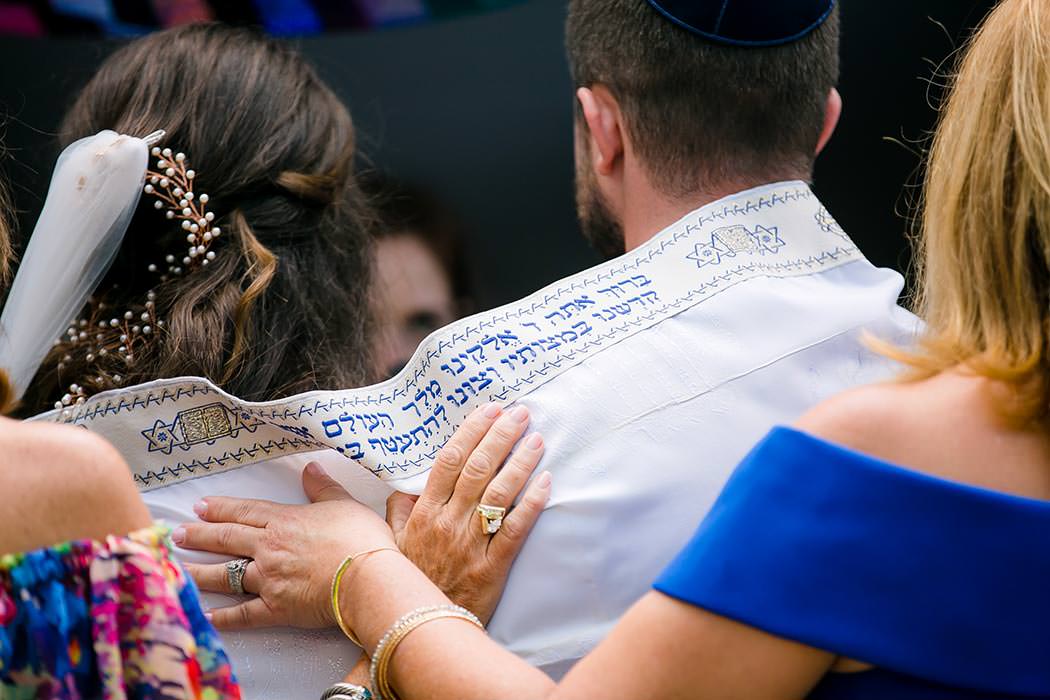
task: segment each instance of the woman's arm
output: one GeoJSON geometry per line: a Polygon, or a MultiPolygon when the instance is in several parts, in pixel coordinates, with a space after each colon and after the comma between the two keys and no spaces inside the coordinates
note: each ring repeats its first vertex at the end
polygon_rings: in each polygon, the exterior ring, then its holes
{"type": "Polygon", "coordinates": [[[80,428],[38,423],[24,423],[0,417],[0,493],[8,496],[0,513],[0,554],[27,551],[75,539],[102,539],[109,535],[123,535],[149,526],[152,520],[138,493],[126,464],[116,450],[101,438],[80,428]]]}
{"type": "MultiPolygon", "coordinates": [[[[652,592],[627,613],[605,641],[557,686],[545,675],[509,653],[475,627],[460,620],[438,620],[419,627],[405,638],[392,658],[390,680],[403,699],[582,698],[796,698],[804,696],[830,666],[832,655],[776,637],[652,592]]],[[[253,557],[269,575],[251,583],[261,587],[263,598],[226,611],[222,618],[235,624],[257,625],[295,618],[298,610],[324,605],[327,582],[344,554],[391,545],[395,536],[372,511],[354,501],[333,479],[308,469],[303,484],[315,506],[289,506],[234,499],[208,499],[207,523],[186,526],[187,545],[253,557]],[[321,598],[307,605],[295,597],[314,589],[321,598]],[[259,611],[254,620],[241,615],[259,611]]],[[[482,594],[478,600],[497,600],[503,577],[546,499],[546,489],[535,479],[496,537],[481,536],[474,507],[493,494],[488,487],[502,477],[493,475],[519,433],[506,430],[508,423],[473,415],[445,450],[412,513],[420,518],[404,548],[430,552],[424,563],[433,572],[445,567],[459,572],[492,566],[501,575],[482,584],[496,587],[496,594],[482,594]]],[[[422,606],[449,604],[449,598],[408,559],[397,551],[378,551],[352,563],[340,586],[340,611],[371,654],[380,638],[403,614],[422,606]]],[[[535,466],[537,456],[520,455],[511,473],[535,466]]]]}
{"type": "MultiPolygon", "coordinates": [[[[579,663],[559,685],[498,645],[477,628],[460,620],[437,620],[417,628],[399,645],[392,660],[390,681],[404,700],[489,700],[493,698],[581,700],[649,700],[653,698],[746,698],[750,700],[803,698],[832,664],[832,654],[766,634],[655,592],[648,594],[630,610],[597,649],[579,663]]],[[[366,559],[344,587],[341,608],[370,653],[391,624],[403,614],[420,606],[446,604],[449,600],[404,557],[392,552],[383,552],[366,559]]]]}

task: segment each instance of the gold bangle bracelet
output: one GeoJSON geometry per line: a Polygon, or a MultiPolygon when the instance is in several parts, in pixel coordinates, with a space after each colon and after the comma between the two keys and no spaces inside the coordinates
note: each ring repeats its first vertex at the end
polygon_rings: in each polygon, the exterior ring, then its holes
{"type": "Polygon", "coordinates": [[[376,700],[398,700],[398,696],[390,686],[388,677],[390,662],[398,646],[412,631],[429,622],[440,619],[459,619],[467,621],[482,629],[483,625],[475,615],[464,608],[454,605],[441,605],[418,608],[401,617],[384,635],[377,646],[372,658],[371,671],[372,690],[376,700]]]}
{"type": "Polygon", "coordinates": [[[351,564],[357,559],[379,551],[392,551],[399,552],[398,548],[386,546],[358,552],[347,556],[338,567],[332,579],[331,588],[331,605],[337,625],[346,637],[357,646],[363,649],[364,645],[347,625],[342,616],[339,604],[339,591],[343,576],[351,564]]]}

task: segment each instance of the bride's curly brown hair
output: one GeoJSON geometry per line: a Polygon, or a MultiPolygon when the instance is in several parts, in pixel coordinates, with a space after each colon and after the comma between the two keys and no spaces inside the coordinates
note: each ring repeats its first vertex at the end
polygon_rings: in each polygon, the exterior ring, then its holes
{"type": "Polygon", "coordinates": [[[162,282],[146,266],[185,252],[185,231],[143,196],[114,265],[96,292],[95,302],[119,310],[143,303],[149,290],[154,290],[157,317],[165,321],[164,331],[135,353],[135,364],[125,367],[118,356],[106,356],[111,368],[88,362],[84,353],[52,352],[36,375],[23,402],[26,414],[49,408],[69,384],[78,383],[95,391],[111,388],[110,375],[120,375],[122,385],[185,375],[205,376],[245,400],[269,400],[308,390],[357,386],[369,381],[369,322],[367,298],[371,255],[369,229],[374,220],[354,178],[355,131],[348,110],[295,49],[250,30],[200,23],[162,32],[134,41],[112,54],[75,100],[60,129],[63,145],[105,129],[141,137],[160,128],[167,132],[160,146],[183,152],[196,174],[195,191],[207,194],[223,235],[214,247],[217,257],[207,266],[162,282]]]}

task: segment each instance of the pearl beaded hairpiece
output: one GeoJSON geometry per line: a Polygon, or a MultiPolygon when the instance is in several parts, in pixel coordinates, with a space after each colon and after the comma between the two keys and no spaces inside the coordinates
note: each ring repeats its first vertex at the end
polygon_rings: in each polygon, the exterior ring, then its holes
{"type": "MultiPolygon", "coordinates": [[[[209,250],[214,239],[220,237],[221,229],[217,226],[213,226],[214,214],[205,210],[209,200],[208,194],[195,195],[192,188],[196,173],[187,167],[185,154],[180,152],[173,155],[171,148],[152,147],[151,155],[157,158],[157,171],[148,170],[144,193],[158,197],[153,206],[159,210],[167,208],[165,215],[168,220],[181,219],[182,227],[187,233],[186,240],[190,245],[187,255],[181,259],[181,266],[175,255],[167,255],[168,272],[176,275],[199,266],[207,266],[215,257],[215,253],[209,250]]],[[[148,268],[150,272],[157,272],[157,265],[151,264],[148,268]]]]}
{"type": "MultiPolygon", "coordinates": [[[[101,365],[117,354],[128,367],[134,363],[136,350],[140,350],[165,326],[165,322],[157,317],[155,307],[156,293],[150,290],[142,307],[125,310],[120,316],[105,319],[106,304],[95,304],[91,318],[82,318],[70,325],[65,337],[56,341],[55,346],[64,346],[65,353],[58,365],[59,372],[73,359],[74,353],[82,353],[88,364],[94,365],[93,377],[83,380],[86,386],[74,382],[54,407],[71,413],[73,407],[85,402],[89,389],[94,393],[123,383],[121,374],[104,371],[101,365]]],[[[181,259],[171,253],[165,257],[166,272],[159,274],[160,281],[206,266],[217,257],[211,246],[223,231],[214,224],[215,214],[207,210],[208,194],[193,192],[196,171],[189,168],[185,154],[154,146],[149,153],[156,159],[157,170],[147,170],[143,193],[156,197],[154,208],[164,211],[167,220],[180,220],[189,248],[181,259]]],[[[144,139],[151,145],[164,135],[157,131],[144,139]]],[[[160,267],[155,262],[146,266],[150,273],[158,274],[160,267]]]]}

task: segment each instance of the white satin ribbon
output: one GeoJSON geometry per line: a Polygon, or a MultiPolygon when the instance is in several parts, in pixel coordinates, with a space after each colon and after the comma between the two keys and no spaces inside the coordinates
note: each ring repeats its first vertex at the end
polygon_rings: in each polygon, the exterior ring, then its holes
{"type": "Polygon", "coordinates": [[[56,164],[45,203],[17,272],[0,320],[0,367],[8,372],[18,399],[22,396],[51,347],[81,310],[114,260],[142,192],[150,145],[163,137],[162,130],[141,139],[107,131],[75,141],[63,151],[56,164]]]}

